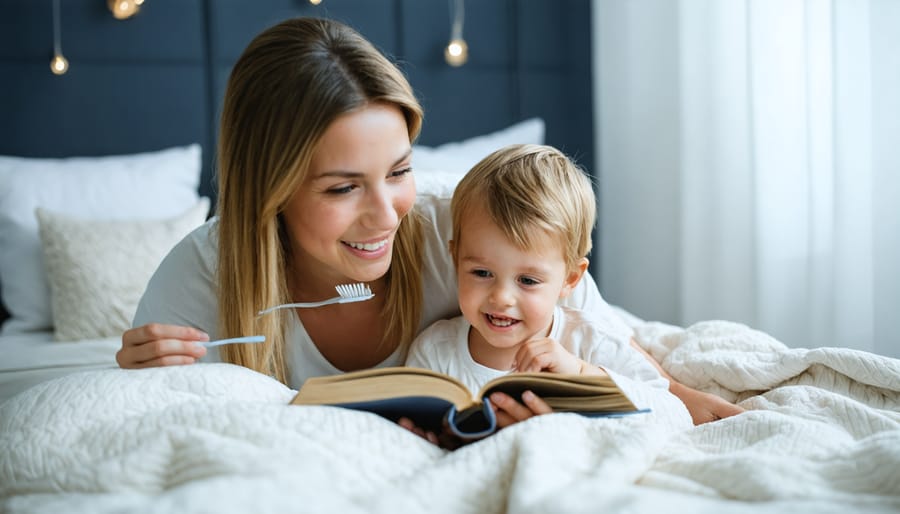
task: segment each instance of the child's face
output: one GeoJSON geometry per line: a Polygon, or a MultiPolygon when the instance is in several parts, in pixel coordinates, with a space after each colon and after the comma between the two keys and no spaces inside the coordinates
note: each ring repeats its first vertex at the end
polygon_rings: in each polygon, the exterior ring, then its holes
{"type": "Polygon", "coordinates": [[[529,340],[547,336],[551,327],[554,308],[559,298],[567,295],[580,277],[581,271],[570,272],[567,268],[559,241],[545,234],[536,239],[534,247],[527,250],[517,248],[492,221],[482,208],[472,209],[466,216],[461,226],[460,241],[454,242],[458,253],[457,269],[459,302],[462,313],[478,334],[471,334],[470,341],[478,344],[480,338],[491,347],[498,349],[512,349],[529,340]]]}

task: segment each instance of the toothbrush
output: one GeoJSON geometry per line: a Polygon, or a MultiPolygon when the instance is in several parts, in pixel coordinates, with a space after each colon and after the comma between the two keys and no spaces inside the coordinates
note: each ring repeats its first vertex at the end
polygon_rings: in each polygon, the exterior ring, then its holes
{"type": "Polygon", "coordinates": [[[292,308],[309,308],[338,303],[348,303],[368,300],[374,297],[370,287],[362,283],[344,284],[335,286],[339,296],[325,300],[316,302],[296,303],[291,303],[279,305],[259,311],[258,315],[264,315],[279,309],[292,308]]]}

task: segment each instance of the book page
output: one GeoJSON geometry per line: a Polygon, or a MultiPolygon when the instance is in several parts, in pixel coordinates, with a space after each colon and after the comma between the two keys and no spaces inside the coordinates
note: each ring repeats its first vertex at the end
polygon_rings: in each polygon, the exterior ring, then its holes
{"type": "Polygon", "coordinates": [[[465,386],[454,378],[430,370],[406,367],[389,367],[372,369],[338,375],[311,378],[306,381],[291,403],[295,404],[322,405],[373,401],[409,397],[436,397],[452,403],[460,410],[468,408],[477,402],[465,386]]]}
{"type": "Polygon", "coordinates": [[[519,399],[524,391],[530,390],[541,398],[556,411],[595,412],[612,412],[637,410],[635,406],[608,375],[570,375],[542,372],[538,373],[515,373],[495,379],[486,384],[482,390],[483,396],[497,391],[507,393],[514,398],[519,399]]]}

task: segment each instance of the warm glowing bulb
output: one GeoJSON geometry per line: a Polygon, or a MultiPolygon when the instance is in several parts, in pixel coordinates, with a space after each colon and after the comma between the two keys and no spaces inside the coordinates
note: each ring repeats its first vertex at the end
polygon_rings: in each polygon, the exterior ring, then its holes
{"type": "Polygon", "coordinates": [[[143,0],[108,0],[108,6],[114,17],[121,20],[129,18],[138,12],[140,6],[143,2],[143,0]]]}
{"type": "Polygon", "coordinates": [[[466,43],[463,39],[460,38],[456,39],[452,39],[445,49],[445,61],[452,66],[460,66],[466,63],[468,58],[468,48],[466,43]]]}
{"type": "Polygon", "coordinates": [[[51,61],[50,67],[52,72],[57,75],[61,75],[65,73],[68,69],[68,62],[61,54],[57,54],[51,61]]]}
{"type": "Polygon", "coordinates": [[[313,5],[318,5],[320,4],[322,0],[309,0],[309,2],[313,5]]]}

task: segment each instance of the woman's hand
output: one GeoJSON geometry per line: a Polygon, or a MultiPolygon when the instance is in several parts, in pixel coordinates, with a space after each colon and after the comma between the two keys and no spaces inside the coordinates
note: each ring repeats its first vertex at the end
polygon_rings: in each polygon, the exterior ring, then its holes
{"type": "Polygon", "coordinates": [[[719,396],[694,389],[674,381],[670,385],[670,391],[680,399],[686,406],[692,418],[693,424],[698,425],[743,413],[745,409],[729,402],[719,396]]]}
{"type": "Polygon", "coordinates": [[[536,415],[547,414],[553,412],[547,403],[530,391],[525,391],[522,395],[523,405],[508,395],[503,393],[494,393],[490,395],[490,401],[496,415],[497,423],[499,428],[503,428],[536,415]]]}
{"type": "Polygon", "coordinates": [[[465,441],[451,433],[447,427],[440,435],[431,431],[427,431],[419,427],[410,419],[402,416],[397,422],[400,426],[425,439],[431,443],[448,450],[454,450],[470,441],[465,441]]]}
{"type": "Polygon", "coordinates": [[[206,348],[196,342],[208,341],[209,337],[205,332],[189,327],[151,323],[124,331],[122,338],[122,348],[116,353],[116,360],[121,368],[143,368],[174,365],[192,364],[206,354],[206,348]]]}

